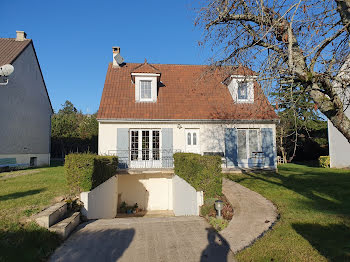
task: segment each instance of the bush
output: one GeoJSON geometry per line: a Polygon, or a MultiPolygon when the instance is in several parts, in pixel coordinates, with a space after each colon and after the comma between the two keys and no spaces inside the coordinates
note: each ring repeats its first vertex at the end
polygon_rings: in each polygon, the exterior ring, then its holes
{"type": "Polygon", "coordinates": [[[319,166],[325,168],[331,167],[330,166],[330,156],[320,156],[318,160],[319,160],[319,166]]]}
{"type": "Polygon", "coordinates": [[[118,158],[114,156],[99,156],[94,154],[88,153],[71,153],[73,154],[66,155],[64,168],[67,182],[69,187],[72,194],[77,194],[85,191],[89,191],[95,188],[116,174],[118,163],[118,158]]]}
{"type": "Polygon", "coordinates": [[[209,224],[214,227],[217,231],[220,231],[227,227],[229,223],[230,222],[224,219],[219,219],[214,217],[210,217],[209,220],[209,224]]]}
{"type": "Polygon", "coordinates": [[[222,195],[222,185],[221,162],[221,156],[202,156],[198,154],[188,153],[175,153],[174,156],[175,174],[182,178],[191,185],[198,191],[204,191],[205,198],[210,198],[222,195]]]}

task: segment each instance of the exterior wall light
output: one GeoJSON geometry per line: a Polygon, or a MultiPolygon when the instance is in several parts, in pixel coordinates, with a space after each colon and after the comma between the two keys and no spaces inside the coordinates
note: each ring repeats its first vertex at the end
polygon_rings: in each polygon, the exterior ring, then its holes
{"type": "Polygon", "coordinates": [[[222,216],[221,211],[223,208],[223,201],[219,200],[216,200],[215,203],[215,209],[217,210],[217,214],[216,218],[221,219],[222,219],[222,216]]]}

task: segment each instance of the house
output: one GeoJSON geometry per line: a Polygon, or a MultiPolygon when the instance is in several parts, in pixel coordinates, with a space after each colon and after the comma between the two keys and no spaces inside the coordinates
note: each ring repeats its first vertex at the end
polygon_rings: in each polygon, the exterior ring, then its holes
{"type": "Polygon", "coordinates": [[[29,166],[50,165],[50,147],[51,125],[51,116],[53,112],[51,104],[42,73],[32,40],[26,38],[26,34],[22,31],[17,31],[17,38],[0,38],[0,66],[7,64],[11,64],[14,68],[14,72],[9,76],[6,82],[1,78],[0,93],[0,120],[1,124],[0,133],[0,166],[16,166],[20,165],[29,166]]]}
{"type": "MultiPolygon", "coordinates": [[[[343,134],[340,133],[337,128],[335,128],[331,121],[328,120],[328,133],[329,149],[330,163],[330,167],[335,168],[343,168],[350,167],[350,158],[349,154],[350,150],[350,144],[343,134]]],[[[350,118],[350,86],[344,87],[339,87],[335,86],[335,89],[343,103],[344,108],[344,112],[347,117],[350,118]]],[[[344,81],[349,81],[350,59],[349,57],[339,71],[338,77],[344,81]]]]}
{"type": "Polygon", "coordinates": [[[125,201],[129,204],[136,202],[149,209],[172,209],[171,196],[175,194],[172,184],[173,175],[173,152],[188,152],[200,154],[215,154],[223,156],[223,169],[257,168],[276,169],[276,159],[275,128],[278,118],[273,109],[256,80],[257,76],[253,71],[243,67],[231,68],[230,73],[204,65],[161,64],[139,63],[124,63],[118,47],[113,47],[113,63],[109,64],[98,114],[99,132],[99,155],[118,155],[121,166],[128,175],[119,177],[118,191],[121,197],[119,201],[125,201]],[[147,194],[148,201],[138,199],[147,194]]]}

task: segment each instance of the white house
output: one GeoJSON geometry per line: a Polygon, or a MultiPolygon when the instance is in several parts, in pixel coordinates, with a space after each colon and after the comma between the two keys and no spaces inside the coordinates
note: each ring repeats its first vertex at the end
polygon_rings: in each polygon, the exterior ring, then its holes
{"type": "Polygon", "coordinates": [[[174,205],[173,196],[177,194],[174,187],[173,152],[189,152],[201,154],[217,154],[223,156],[223,169],[257,168],[276,169],[276,160],[275,127],[278,117],[256,81],[256,73],[244,67],[233,68],[229,74],[219,69],[211,70],[210,66],[200,65],[162,64],[136,63],[123,63],[119,47],[113,47],[113,63],[109,64],[98,114],[99,128],[99,155],[118,155],[121,168],[125,169],[126,176],[119,176],[118,188],[119,202],[125,201],[129,204],[137,203],[147,209],[172,209],[174,205]]]}
{"type": "MultiPolygon", "coordinates": [[[[0,38],[0,66],[6,64],[10,64],[14,67],[14,71],[8,78],[8,83],[0,86],[0,166],[28,165],[33,166],[38,165],[49,165],[50,161],[51,116],[53,111],[37,56],[31,39],[26,39],[26,34],[22,31],[17,31],[17,38],[0,38]]],[[[4,79],[0,79],[0,82],[4,83],[4,79]]]]}
{"type": "MultiPolygon", "coordinates": [[[[330,167],[335,168],[341,168],[350,167],[350,144],[343,134],[340,133],[328,119],[328,135],[329,147],[330,163],[330,167]]],[[[336,91],[343,103],[344,108],[344,112],[347,117],[350,118],[350,88],[348,85],[347,87],[339,86],[338,89],[336,83],[336,91]]],[[[350,58],[348,58],[346,64],[345,62],[339,71],[338,77],[344,81],[349,83],[350,75],[350,58]]]]}

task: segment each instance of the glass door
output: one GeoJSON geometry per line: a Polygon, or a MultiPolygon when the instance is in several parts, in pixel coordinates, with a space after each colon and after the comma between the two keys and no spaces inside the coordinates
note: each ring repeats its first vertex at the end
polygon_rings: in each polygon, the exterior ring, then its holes
{"type": "Polygon", "coordinates": [[[131,168],[157,168],[161,167],[161,163],[160,158],[161,158],[160,145],[160,130],[131,130],[130,135],[130,164],[131,168]]]}

